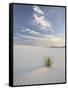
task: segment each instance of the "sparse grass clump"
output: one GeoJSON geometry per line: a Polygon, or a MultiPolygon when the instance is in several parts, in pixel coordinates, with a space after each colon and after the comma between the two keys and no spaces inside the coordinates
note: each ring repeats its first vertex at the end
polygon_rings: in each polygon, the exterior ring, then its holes
{"type": "Polygon", "coordinates": [[[53,63],[51,59],[49,58],[51,57],[46,58],[48,59],[44,58],[44,66],[49,67],[51,67],[53,63]]]}

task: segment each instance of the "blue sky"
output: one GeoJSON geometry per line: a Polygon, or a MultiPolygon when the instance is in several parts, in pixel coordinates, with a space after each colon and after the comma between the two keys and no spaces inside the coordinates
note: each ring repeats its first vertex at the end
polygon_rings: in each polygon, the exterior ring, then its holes
{"type": "Polygon", "coordinates": [[[32,45],[43,46],[47,47],[56,46],[64,46],[65,44],[65,8],[63,7],[55,7],[45,6],[29,5],[17,5],[15,4],[13,9],[14,19],[13,23],[14,23],[13,29],[14,33],[13,40],[14,38],[14,44],[21,45],[32,45]]]}

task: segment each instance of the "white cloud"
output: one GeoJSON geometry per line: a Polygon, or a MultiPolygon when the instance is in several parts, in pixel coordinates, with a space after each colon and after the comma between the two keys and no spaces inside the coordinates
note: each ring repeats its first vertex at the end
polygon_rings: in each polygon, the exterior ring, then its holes
{"type": "Polygon", "coordinates": [[[22,26],[20,30],[18,31],[24,32],[25,30],[23,26],[22,26]]]}
{"type": "Polygon", "coordinates": [[[44,12],[37,6],[33,6],[33,10],[37,12],[38,13],[42,14],[43,16],[44,12]]]}
{"type": "Polygon", "coordinates": [[[23,30],[22,28],[21,32],[29,32],[27,33],[33,35],[31,36],[36,36],[40,35],[40,33],[34,30],[32,30],[28,28],[23,30]]]}
{"type": "MultiPolygon", "coordinates": [[[[34,35],[25,35],[18,33],[16,33],[16,37],[13,38],[16,39],[28,39],[26,40],[31,39],[39,40],[39,38],[37,37],[32,36],[34,35]]],[[[34,33],[35,33],[35,32],[34,31],[34,33]]]]}
{"type": "Polygon", "coordinates": [[[51,30],[51,26],[50,22],[47,21],[44,16],[38,16],[38,15],[34,13],[34,15],[33,13],[35,23],[39,26],[41,26],[39,27],[48,31],[49,30],[50,31],[51,30]]]}
{"type": "Polygon", "coordinates": [[[27,29],[23,29],[24,32],[29,32],[25,34],[27,35],[25,35],[22,33],[16,33],[16,37],[14,37],[14,40],[19,40],[17,41],[21,40],[19,41],[23,40],[21,41],[26,40],[25,43],[27,41],[28,43],[30,39],[31,41],[32,42],[36,45],[43,46],[47,47],[45,46],[49,47],[54,46],[59,46],[57,47],[62,46],[66,45],[65,44],[65,39],[63,34],[61,35],[57,34],[57,35],[48,34],[50,35],[43,35],[43,36],[42,38],[41,33],[38,32],[30,29],[28,27],[27,29]]]}
{"type": "Polygon", "coordinates": [[[54,47],[55,46],[64,46],[65,44],[65,42],[63,38],[61,37],[52,37],[51,39],[54,47]]]}
{"type": "Polygon", "coordinates": [[[20,40],[21,41],[26,40],[28,43],[30,39],[32,43],[33,41],[34,45],[44,46],[47,47],[56,46],[60,47],[58,46],[65,46],[65,40],[63,36],[61,37],[62,36],[49,35],[43,35],[43,37],[36,37],[33,35],[32,34],[35,34],[36,36],[36,32],[28,30],[32,33],[30,34],[32,35],[25,35],[17,33],[16,36],[18,37],[14,37],[14,39],[19,41],[20,40]]]}
{"type": "Polygon", "coordinates": [[[38,6],[33,6],[33,9],[34,11],[37,11],[33,13],[33,17],[34,17],[34,23],[35,23],[35,25],[37,25],[40,28],[47,31],[55,32],[51,29],[52,27],[51,23],[46,19],[46,17],[44,16],[44,12],[38,6]],[[37,12],[37,13],[36,13],[37,12]]]}
{"type": "Polygon", "coordinates": [[[24,38],[28,40],[28,39],[31,40],[39,40],[39,38],[38,37],[34,37],[29,35],[22,35],[21,38],[24,38]]]}
{"type": "Polygon", "coordinates": [[[28,29],[21,29],[21,32],[29,32],[31,30],[27,28],[28,29]]]}
{"type": "Polygon", "coordinates": [[[26,28],[28,29],[25,29],[26,32],[30,32],[30,29],[26,28]]]}
{"type": "Polygon", "coordinates": [[[65,45],[65,41],[64,41],[63,37],[58,37],[51,35],[45,38],[46,37],[42,38],[44,37],[35,37],[27,35],[24,35],[23,37],[30,40],[35,40],[33,41],[35,45],[43,46],[47,47],[56,46],[60,47],[58,46],[64,46],[65,45]]]}
{"type": "Polygon", "coordinates": [[[36,31],[31,30],[29,33],[30,34],[33,36],[37,36],[41,34],[40,33],[36,31]]]}
{"type": "Polygon", "coordinates": [[[37,39],[34,43],[35,43],[35,45],[43,46],[47,47],[56,46],[58,47],[65,46],[65,42],[63,37],[57,37],[53,35],[49,35],[45,37],[41,37],[37,39]]]}
{"type": "Polygon", "coordinates": [[[65,45],[65,41],[63,37],[59,37],[52,35],[47,35],[45,39],[47,39],[42,41],[46,41],[48,44],[46,45],[51,46],[64,46],[65,45]]]}

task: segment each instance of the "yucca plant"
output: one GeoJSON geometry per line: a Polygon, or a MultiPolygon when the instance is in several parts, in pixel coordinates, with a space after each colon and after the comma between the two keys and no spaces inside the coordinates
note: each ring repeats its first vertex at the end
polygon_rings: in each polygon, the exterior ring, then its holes
{"type": "Polygon", "coordinates": [[[53,63],[51,59],[49,57],[46,59],[45,57],[44,62],[44,66],[49,67],[51,67],[53,63]]]}

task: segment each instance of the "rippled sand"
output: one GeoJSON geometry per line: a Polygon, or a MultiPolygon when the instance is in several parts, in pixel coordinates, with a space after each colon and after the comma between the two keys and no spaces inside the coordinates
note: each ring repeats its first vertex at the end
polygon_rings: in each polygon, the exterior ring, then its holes
{"type": "Polygon", "coordinates": [[[42,67],[42,68],[37,69],[30,72],[29,72],[20,76],[18,76],[17,80],[14,81],[14,85],[31,85],[31,84],[61,83],[62,80],[64,82],[65,79],[65,76],[62,77],[62,75],[64,73],[63,71],[58,72],[58,69],[60,69],[60,68],[57,68],[57,69],[56,68],[46,68],[46,67],[42,67]],[[57,77],[54,76],[57,75],[57,77]],[[53,76],[51,77],[51,76],[53,76]],[[52,78],[53,77],[53,78],[52,78]]]}

